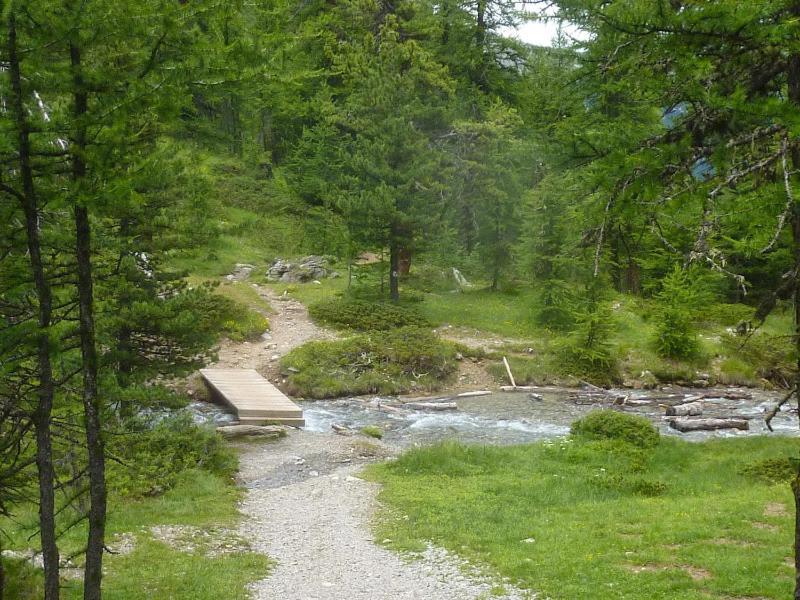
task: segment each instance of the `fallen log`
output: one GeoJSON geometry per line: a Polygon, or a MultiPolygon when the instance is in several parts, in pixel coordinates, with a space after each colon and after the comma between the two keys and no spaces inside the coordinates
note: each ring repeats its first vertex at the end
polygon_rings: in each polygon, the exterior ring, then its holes
{"type": "Polygon", "coordinates": [[[457,404],[454,402],[413,402],[411,403],[405,403],[404,407],[420,410],[442,411],[449,410],[457,410],[457,404]]]}
{"type": "Polygon", "coordinates": [[[666,407],[666,416],[699,416],[703,414],[703,403],[699,401],[695,401],[666,407]]]}
{"type": "Polygon", "coordinates": [[[419,397],[400,397],[396,401],[402,404],[420,402],[434,402],[451,401],[451,396],[423,396],[419,397]]]}
{"type": "Polygon", "coordinates": [[[721,418],[717,419],[713,418],[694,419],[686,418],[678,418],[670,420],[670,427],[681,432],[702,431],[725,429],[749,430],[749,420],[738,418],[721,418]]]}
{"type": "Polygon", "coordinates": [[[528,391],[534,391],[540,388],[537,386],[528,386],[524,385],[520,386],[511,386],[505,385],[500,387],[500,390],[504,392],[528,391]]]}
{"type": "Polygon", "coordinates": [[[615,404],[634,407],[641,406],[647,406],[651,405],[654,401],[647,399],[639,399],[626,397],[622,397],[622,399],[618,401],[615,400],[615,404]]]}
{"type": "Polygon", "coordinates": [[[488,390],[482,390],[478,391],[463,392],[456,395],[456,397],[474,397],[479,396],[490,395],[493,393],[488,390]]]}
{"type": "Polygon", "coordinates": [[[752,394],[744,392],[738,392],[730,391],[728,392],[710,392],[701,394],[698,398],[701,399],[710,399],[719,398],[731,400],[752,400],[752,394]]]}
{"type": "Polygon", "coordinates": [[[232,439],[242,437],[261,437],[271,439],[277,439],[286,436],[286,429],[281,426],[260,426],[243,424],[245,425],[235,425],[223,426],[216,428],[216,432],[226,439],[232,439]]]}

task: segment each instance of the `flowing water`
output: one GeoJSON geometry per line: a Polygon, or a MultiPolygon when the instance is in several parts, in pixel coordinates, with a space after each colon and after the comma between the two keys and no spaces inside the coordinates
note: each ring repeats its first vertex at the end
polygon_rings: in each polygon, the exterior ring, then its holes
{"type": "MultiPolygon", "coordinates": [[[[446,439],[455,439],[472,443],[503,444],[523,443],[567,434],[571,423],[589,411],[612,406],[614,396],[628,397],[628,403],[621,410],[647,417],[665,434],[678,436],[691,440],[769,433],[763,421],[765,414],[782,397],[779,393],[738,389],[703,390],[680,388],[649,391],[611,390],[607,397],[594,392],[560,388],[538,388],[533,397],[527,392],[497,392],[490,395],[448,399],[457,403],[458,411],[406,410],[392,398],[360,398],[303,402],[307,430],[330,431],[333,423],[342,424],[356,430],[368,425],[375,425],[384,430],[384,441],[401,445],[429,443],[446,439]],[[749,419],[750,431],[730,429],[708,432],[680,433],[670,428],[664,417],[664,404],[673,404],[704,394],[704,417],[735,417],[749,419]],[[743,396],[729,400],[722,395],[743,396]],[[383,408],[387,404],[400,410],[383,408]]],[[[776,434],[800,435],[796,412],[787,404],[771,423],[776,434]]]]}
{"type": "MultiPolygon", "coordinates": [[[[673,388],[648,391],[610,390],[606,395],[592,390],[544,387],[536,389],[533,396],[528,392],[496,392],[486,396],[440,398],[457,403],[457,410],[440,411],[408,409],[394,397],[353,398],[299,402],[305,413],[306,431],[329,432],[334,423],[355,430],[371,425],[380,427],[384,433],[384,441],[399,446],[431,443],[447,439],[455,439],[469,443],[498,444],[515,444],[566,435],[572,422],[592,410],[612,407],[649,418],[663,434],[674,435],[690,440],[763,434],[769,433],[764,423],[764,415],[781,399],[782,393],[736,388],[703,389],[673,388]],[[733,417],[749,419],[750,431],[731,429],[707,432],[680,433],[670,428],[664,416],[664,405],[690,400],[704,394],[704,417],[733,417]],[[614,405],[614,397],[628,397],[625,406],[614,405]]],[[[196,421],[222,425],[234,420],[234,416],[211,404],[195,402],[189,407],[196,421]]],[[[773,421],[774,435],[800,435],[796,410],[787,403],[773,421]]]]}

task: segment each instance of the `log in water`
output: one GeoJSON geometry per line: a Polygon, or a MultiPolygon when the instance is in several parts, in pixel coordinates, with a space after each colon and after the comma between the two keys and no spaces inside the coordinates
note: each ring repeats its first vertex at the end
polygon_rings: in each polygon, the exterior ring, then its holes
{"type": "Polygon", "coordinates": [[[749,421],[741,418],[721,418],[717,419],[711,418],[696,419],[686,418],[677,418],[670,421],[670,427],[684,433],[695,431],[707,431],[725,429],[749,430],[749,421]]]}

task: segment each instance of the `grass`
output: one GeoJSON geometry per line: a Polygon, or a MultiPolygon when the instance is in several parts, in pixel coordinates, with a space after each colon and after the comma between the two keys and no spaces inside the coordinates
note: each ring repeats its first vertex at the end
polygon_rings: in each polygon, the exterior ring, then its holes
{"type": "Polygon", "coordinates": [[[797,454],[797,440],[763,437],[690,443],[666,437],[651,451],[633,450],[622,444],[564,439],[517,447],[464,446],[452,443],[408,451],[396,461],[369,468],[366,476],[384,484],[380,499],[387,508],[379,527],[378,539],[390,539],[392,548],[420,551],[429,539],[545,597],[556,599],[595,598],[675,598],[696,599],[745,597],[788,598],[793,588],[792,545],[791,493],[787,484],[772,484],[747,475],[746,466],[766,459],[797,454]]]}
{"type": "MultiPolygon", "coordinates": [[[[149,528],[160,525],[187,526],[206,530],[223,527],[235,527],[241,517],[236,508],[242,493],[229,481],[201,470],[190,470],[183,473],[177,485],[161,496],[139,500],[112,498],[107,525],[107,539],[113,548],[116,534],[132,534],[135,539],[134,551],[128,554],[107,554],[104,559],[104,597],[122,600],[156,598],[186,599],[248,598],[247,584],[268,575],[269,561],[262,555],[246,550],[213,557],[207,556],[199,546],[188,552],[173,548],[153,537],[149,528]]],[[[31,595],[19,598],[41,598],[41,573],[15,563],[10,578],[11,589],[29,589],[31,595]]],[[[62,556],[77,551],[85,541],[85,530],[79,526],[61,538],[62,556]]],[[[22,517],[21,521],[30,523],[31,527],[22,527],[13,532],[11,547],[25,548],[37,515],[32,511],[22,517]]],[[[78,600],[82,595],[80,581],[64,581],[63,598],[78,600]]]]}
{"type": "Polygon", "coordinates": [[[538,303],[538,296],[533,289],[511,293],[495,292],[488,290],[471,290],[461,293],[425,294],[424,299],[420,304],[419,310],[433,323],[469,327],[513,338],[522,339],[538,337],[542,334],[542,328],[534,323],[534,308],[538,303]]]}

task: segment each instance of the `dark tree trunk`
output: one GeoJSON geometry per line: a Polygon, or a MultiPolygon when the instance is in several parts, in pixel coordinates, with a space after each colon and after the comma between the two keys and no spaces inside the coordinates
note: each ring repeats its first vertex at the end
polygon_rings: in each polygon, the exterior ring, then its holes
{"type": "MultiPolygon", "coordinates": [[[[794,259],[794,293],[793,297],[795,321],[795,336],[794,340],[796,347],[800,352],[800,275],[798,271],[800,267],[800,206],[795,200],[792,210],[793,255],[794,259]]],[[[795,583],[794,599],[800,600],[800,497],[800,472],[793,483],[793,491],[796,504],[794,549],[795,557],[795,583]]],[[[789,100],[796,108],[800,107],[800,55],[796,54],[789,57],[787,77],[789,100]]],[[[799,351],[794,383],[798,406],[800,408],[800,353],[799,351]]],[[[800,168],[800,150],[793,144],[791,150],[791,158],[794,169],[800,168]]],[[[800,15],[800,2],[795,2],[790,10],[795,15],[800,15]]]]}
{"type": "MultiPolygon", "coordinates": [[[[79,319],[79,332],[82,360],[83,384],[83,398],[88,460],[90,506],[88,520],[89,528],[87,542],[84,582],[84,600],[99,600],[101,596],[102,562],[104,548],[106,508],[105,464],[101,420],[101,404],[98,392],[98,361],[95,337],[91,248],[91,227],[87,207],[77,200],[74,209],[76,232],[76,257],[78,281],[79,319]]],[[[84,119],[88,109],[88,95],[85,89],[81,66],[81,49],[74,43],[70,43],[70,54],[73,76],[73,86],[74,116],[76,125],[74,138],[71,145],[72,155],[72,176],[75,184],[79,189],[86,177],[85,153],[87,142],[84,119]]]]}
{"type": "Polygon", "coordinates": [[[412,261],[412,252],[406,247],[400,247],[399,252],[398,271],[400,276],[404,276],[409,275],[411,267],[412,261]]]}
{"type": "Polygon", "coordinates": [[[55,515],[54,473],[52,447],[51,421],[54,393],[53,375],[50,354],[49,329],[52,317],[52,296],[42,260],[38,203],[31,164],[31,152],[28,123],[23,99],[21,69],[17,46],[15,16],[12,8],[8,18],[8,55],[11,84],[11,101],[15,117],[18,139],[19,173],[23,191],[19,198],[25,215],[28,252],[38,303],[38,323],[39,329],[37,345],[38,400],[33,419],[36,431],[36,462],[38,474],[40,535],[44,566],[44,600],[53,600],[59,598],[59,555],[56,538],[55,515]]]}
{"type": "Polygon", "coordinates": [[[389,287],[390,298],[394,302],[399,302],[399,261],[400,251],[397,239],[393,236],[390,245],[389,287]]]}

